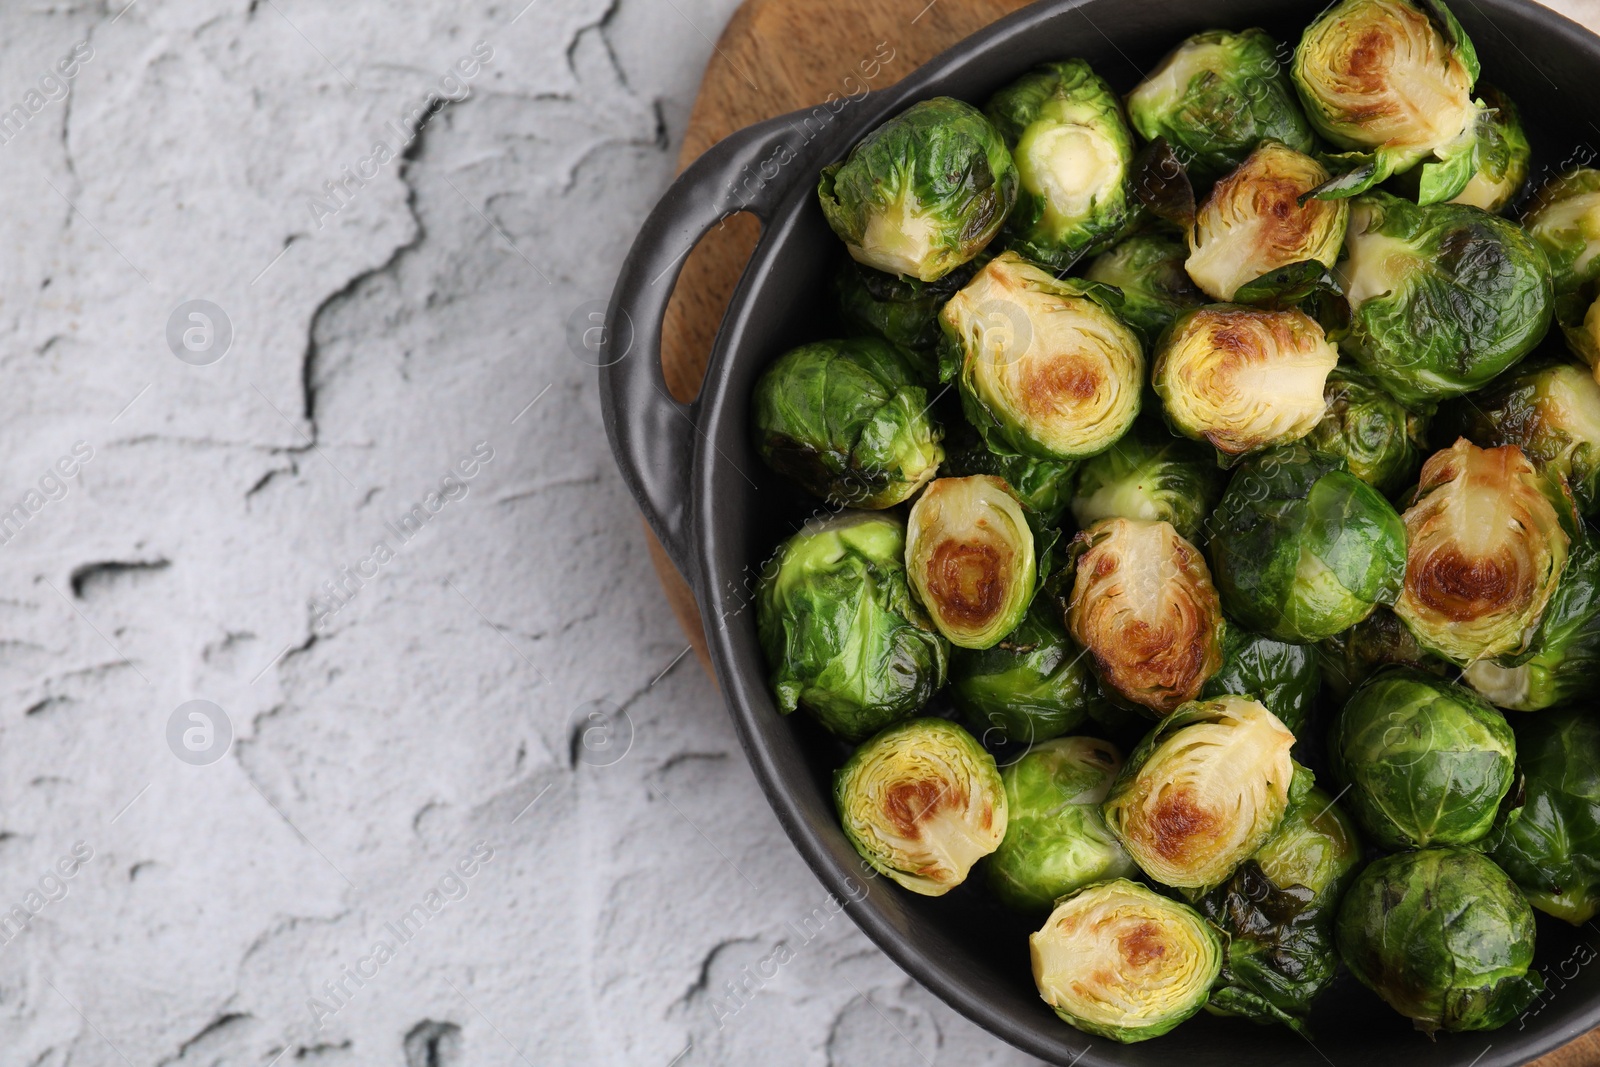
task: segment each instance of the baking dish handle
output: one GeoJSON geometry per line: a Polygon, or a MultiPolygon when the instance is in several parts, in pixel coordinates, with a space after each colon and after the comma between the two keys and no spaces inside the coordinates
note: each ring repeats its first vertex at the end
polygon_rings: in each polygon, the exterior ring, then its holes
{"type": "Polygon", "coordinates": [[[683,404],[672,398],[663,376],[660,353],[664,314],[685,259],[708,230],[733,214],[749,211],[765,224],[796,183],[815,180],[814,159],[828,138],[814,136],[805,111],[749,126],[714,145],[680,175],[649,215],[624,262],[603,323],[593,323],[585,347],[600,362],[599,383],[604,425],[623,477],[650,525],[679,571],[693,583],[695,570],[689,513],[691,467],[699,416],[699,403],[683,404]]]}

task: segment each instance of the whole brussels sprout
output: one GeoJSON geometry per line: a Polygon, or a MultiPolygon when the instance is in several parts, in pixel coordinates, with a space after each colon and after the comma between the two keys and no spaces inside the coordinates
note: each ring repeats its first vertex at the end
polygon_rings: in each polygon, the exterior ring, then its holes
{"type": "Polygon", "coordinates": [[[1424,160],[1420,182],[1421,203],[1433,203],[1456,197],[1474,174],[1479,106],[1473,103],[1472,91],[1480,66],[1472,43],[1441,0],[1342,0],[1325,10],[1305,31],[1295,53],[1291,74],[1313,127],[1335,146],[1357,151],[1347,159],[1355,168],[1320,195],[1350,197],[1424,160]]]}
{"type": "Polygon", "coordinates": [[[1515,445],[1482,450],[1463,438],[1450,448],[1437,453],[1424,464],[1412,504],[1403,515],[1408,540],[1404,586],[1394,608],[1423,647],[1463,667],[1482,659],[1522,651],[1560,580],[1571,542],[1566,526],[1574,521],[1569,500],[1561,500],[1562,488],[1543,476],[1515,445]]]}
{"type": "Polygon", "coordinates": [[[1354,692],[1336,721],[1330,744],[1330,759],[1336,775],[1350,785],[1349,803],[1362,828],[1379,844],[1394,849],[1435,845],[1471,845],[1484,839],[1493,828],[1516,777],[1516,742],[1501,713],[1468,688],[1401,668],[1391,668],[1376,675],[1354,692]]]}
{"type": "Polygon", "coordinates": [[[913,893],[939,897],[963,882],[976,862],[996,850],[1006,833],[1008,813],[1005,789],[994,760],[963,728],[946,720],[922,718],[889,727],[861,746],[834,776],[834,799],[846,836],[871,867],[913,893]]]}
{"type": "Polygon", "coordinates": [[[1205,684],[1200,693],[1202,698],[1215,698],[1233,694],[1248,696],[1260,702],[1298,737],[1308,721],[1318,693],[1320,678],[1316,656],[1310,646],[1283,642],[1230,625],[1225,630],[1222,666],[1205,684]]]}
{"type": "Polygon", "coordinates": [[[1127,96],[1130,123],[1149,142],[1164,136],[1199,181],[1211,181],[1234,169],[1264,140],[1278,141],[1301,153],[1314,148],[1313,133],[1295,98],[1294,90],[1277,58],[1278,43],[1259,28],[1240,32],[1208,31],[1189,37],[1127,96]]]}
{"type": "Polygon", "coordinates": [[[1583,514],[1594,514],[1600,507],[1600,385],[1587,368],[1567,361],[1528,363],[1471,396],[1454,401],[1442,409],[1440,423],[1481,447],[1518,445],[1525,456],[1566,480],[1583,514]]]}
{"type": "Polygon", "coordinates": [[[1077,727],[1104,702],[1082,650],[1070,639],[1050,598],[1040,594],[1022,623],[995,647],[983,650],[954,649],[950,665],[951,699],[973,732],[988,742],[995,733],[1001,740],[1030,744],[1059,736],[1077,727]]]}
{"type": "Polygon", "coordinates": [[[1101,453],[1125,433],[1140,411],[1144,360],[1139,338],[1112,310],[1116,292],[1094,283],[1057,279],[1009,251],[995,258],[946,304],[940,319],[946,336],[941,348],[941,378],[958,382],[964,413],[992,448],[1047,460],[1069,461],[1101,453]]]}
{"type": "Polygon", "coordinates": [[[1080,527],[1087,527],[1102,519],[1115,517],[1169,522],[1185,540],[1195,543],[1203,539],[1205,519],[1221,496],[1224,478],[1211,453],[1190,441],[1175,437],[1157,424],[1141,421],[1110,449],[1080,465],[1071,504],[1073,516],[1080,527]]]}
{"type": "Polygon", "coordinates": [[[1017,201],[1018,173],[1002,137],[980,111],[963,101],[943,97],[917,103],[868,134],[843,160],[822,170],[818,191],[823,214],[855,260],[875,269],[932,283],[976,257],[1000,229],[1017,201]]]}
{"type": "Polygon", "coordinates": [[[756,449],[769,466],[835,507],[888,508],[914,495],[933,476],[943,458],[941,430],[928,413],[928,398],[913,364],[903,351],[879,339],[860,338],[806,344],[775,360],[756,383],[753,401],[753,431],[756,449]]]}
{"type": "Polygon", "coordinates": [[[1538,971],[1528,971],[1534,955],[1535,922],[1531,908],[1506,873],[1478,852],[1451,848],[1431,848],[1384,857],[1369,864],[1346,893],[1336,923],[1340,957],[1360,981],[1425,1032],[1494,1029],[1518,1017],[1545,988],[1538,971]]]}
{"type": "Polygon", "coordinates": [[[1191,439],[1207,441],[1228,458],[1301,439],[1314,428],[1325,412],[1324,385],[1339,356],[1316,320],[1298,310],[1266,310],[1230,305],[1204,307],[1181,315],[1159,343],[1154,370],[1154,388],[1163,403],[1166,418],[1176,431],[1191,439]]]}
{"type": "Polygon", "coordinates": [[[1189,252],[1183,239],[1166,233],[1151,232],[1132,235],[1092,260],[1083,274],[1086,279],[1118,288],[1124,294],[1120,316],[1142,334],[1147,345],[1152,346],[1180,313],[1204,305],[1206,299],[1187,274],[1183,264],[1189,252]]]}
{"type": "Polygon", "coordinates": [[[1323,389],[1327,412],[1303,441],[1310,449],[1344,456],[1351,473],[1391,498],[1413,482],[1422,459],[1427,418],[1407,410],[1366,374],[1340,366],[1330,373],[1323,389]]]}
{"type": "Polygon", "coordinates": [[[1004,841],[985,863],[989,885],[1004,904],[1022,911],[1046,913],[1057,899],[1084,886],[1109,879],[1137,877],[1135,865],[1107,829],[1099,807],[1122,764],[1121,754],[1107,741],[1082,737],[1065,737],[1040,744],[1001,772],[1007,799],[1008,821],[1004,841]]]}
{"type": "Polygon", "coordinates": [[[773,565],[764,569],[757,596],[759,637],[769,665],[778,708],[785,715],[804,705],[830,732],[855,741],[920,710],[945,682],[949,647],[911,595],[904,568],[905,526],[896,517],[848,512],[809,524],[780,548],[773,565]]]}
{"type": "Polygon", "coordinates": [[[1541,188],[1524,214],[1523,224],[1548,257],[1556,294],[1573,293],[1586,284],[1600,279],[1600,182],[1600,169],[1581,167],[1567,171],[1541,188]]]}
{"type": "Polygon", "coordinates": [[[1037,580],[1034,538],[1021,503],[1003,480],[985,474],[962,478],[943,478],[933,481],[910,509],[906,550],[906,565],[912,588],[941,633],[957,647],[980,649],[992,647],[1021,623],[1035,592],[1037,580]]]}
{"type": "Polygon", "coordinates": [[[1342,702],[1351,691],[1384,666],[1397,665],[1443,677],[1452,672],[1449,664],[1421,647],[1406,626],[1391,609],[1380,606],[1362,622],[1317,644],[1316,653],[1323,684],[1336,701],[1342,702]]]}
{"type": "Polygon", "coordinates": [[[1361,849],[1353,827],[1323,791],[1313,788],[1286,814],[1278,830],[1254,857],[1245,861],[1225,883],[1201,897],[1196,908],[1228,936],[1223,968],[1206,1009],[1214,1014],[1240,1016],[1264,1023],[1279,1022],[1304,1035],[1312,1002],[1331,982],[1337,971],[1333,924],[1339,899],[1360,861],[1361,849]]]}
{"type": "Polygon", "coordinates": [[[833,296],[844,321],[856,329],[883,338],[910,353],[920,374],[928,383],[937,379],[936,350],[942,335],[937,314],[952,295],[967,283],[987,258],[982,255],[950,272],[935,282],[925,283],[914,278],[890,274],[862,265],[849,256],[841,256],[831,279],[833,296]]]}
{"type": "Polygon", "coordinates": [[[940,469],[945,476],[989,475],[1003,479],[1020,500],[1035,515],[1039,527],[1055,527],[1066,512],[1071,501],[1078,466],[1076,462],[1047,460],[991,450],[978,435],[963,424],[960,443],[945,442],[946,458],[940,469]]]}
{"type": "Polygon", "coordinates": [[[1074,540],[1075,573],[1065,618],[1071,636],[1088,651],[1105,696],[1162,715],[1195,698],[1206,680],[1221,667],[1223,617],[1204,557],[1167,522],[1114,518],[1100,521],[1080,532],[1074,540]]]}
{"type": "Polygon", "coordinates": [[[1265,141],[1236,169],[1218,182],[1199,210],[1188,237],[1190,253],[1185,265],[1190,276],[1213,300],[1291,305],[1310,293],[1338,260],[1349,218],[1349,205],[1343,200],[1302,199],[1329,179],[1328,171],[1314,159],[1277,141],[1265,141]]]}
{"type": "Polygon", "coordinates": [[[1311,643],[1328,638],[1362,621],[1377,605],[1394,603],[1405,577],[1406,551],[1405,526],[1382,494],[1350,473],[1343,458],[1292,444],[1247,459],[1235,473],[1213,517],[1208,551],[1225,611],[1248,628],[1286,642],[1311,643]]]}
{"type": "Polygon", "coordinates": [[[1062,271],[1081,257],[1109,245],[1128,224],[1138,204],[1130,181],[1135,149],[1116,94],[1081,60],[1073,59],[1041,66],[995,94],[988,103],[987,114],[1012,150],[1022,190],[1007,230],[1010,246],[1031,260],[1062,271]]]}
{"type": "Polygon", "coordinates": [[[1526,719],[1518,722],[1518,750],[1526,781],[1526,801],[1521,813],[1491,856],[1519,886],[1534,907],[1577,926],[1588,922],[1600,909],[1600,809],[1600,725],[1589,708],[1572,708],[1526,719]]]}
{"type": "Polygon", "coordinates": [[[1034,977],[1040,994],[1062,1020],[1083,1032],[1130,1044],[1163,1035],[1201,1010],[1221,969],[1222,944],[1215,930],[1191,908],[1129,880],[1118,879],[1089,886],[1058,903],[1043,927],[1029,938],[1034,977]]]}
{"type": "Polygon", "coordinates": [[[1108,826],[1141,869],[1159,883],[1180,888],[1206,890],[1221,883],[1274,834],[1291,802],[1311,786],[1310,773],[1298,768],[1290,755],[1295,736],[1257,700],[1233,695],[1186,704],[1160,722],[1132,753],[1102,806],[1108,826]]]}
{"type": "Polygon", "coordinates": [[[1513,201],[1526,182],[1530,170],[1531,147],[1521,124],[1519,111],[1508,97],[1492,85],[1479,84],[1480,100],[1488,109],[1481,112],[1477,128],[1476,168],[1466,185],[1450,202],[1472,206],[1498,214],[1513,201]]]}
{"type": "Polygon", "coordinates": [[[1590,696],[1600,690],[1600,552],[1587,537],[1573,544],[1562,578],[1543,613],[1528,652],[1503,664],[1485,658],[1465,668],[1465,678],[1472,687],[1498,706],[1516,711],[1537,711],[1590,696]]]}
{"type": "Polygon", "coordinates": [[[1336,268],[1350,307],[1350,324],[1339,347],[1405,405],[1418,407],[1478,389],[1522,359],[1543,338],[1551,322],[1553,293],[1548,261],[1539,246],[1516,224],[1473,207],[1441,203],[1423,208],[1379,191],[1361,196],[1352,206],[1345,255],[1336,268]]]}

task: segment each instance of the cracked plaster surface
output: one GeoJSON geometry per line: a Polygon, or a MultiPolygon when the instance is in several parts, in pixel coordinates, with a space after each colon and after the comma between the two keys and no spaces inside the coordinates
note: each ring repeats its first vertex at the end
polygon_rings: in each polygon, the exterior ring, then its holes
{"type": "Polygon", "coordinates": [[[357,0],[336,6],[301,0],[57,0],[0,9],[0,113],[21,101],[59,57],[87,51],[76,78],[0,148],[7,175],[0,221],[0,512],[41,490],[46,501],[0,549],[0,903],[38,912],[0,951],[0,1065],[733,1064],[1018,1064],[1026,1060],[956,1016],[888,963],[826,899],[760,797],[714,689],[690,656],[651,574],[637,517],[606,450],[591,370],[564,349],[572,309],[606,296],[634,231],[667,183],[699,76],[734,0],[357,0]],[[222,307],[235,333],[226,357],[201,368],[174,359],[164,336],[175,307],[198,297],[222,307]],[[233,742],[217,762],[195,767],[174,757],[167,724],[177,706],[197,698],[223,709],[233,742]],[[585,758],[594,701],[627,708],[631,739],[616,763],[585,758]],[[335,612],[315,607],[383,539],[396,548],[335,612]],[[491,48],[465,99],[431,107],[454,63],[491,48]],[[393,152],[363,184],[346,180],[382,140],[393,152]],[[402,522],[444,487],[449,497],[413,535],[402,522]],[[327,182],[348,182],[335,211],[327,182]],[[443,481],[475,459],[473,478],[443,481]]]}

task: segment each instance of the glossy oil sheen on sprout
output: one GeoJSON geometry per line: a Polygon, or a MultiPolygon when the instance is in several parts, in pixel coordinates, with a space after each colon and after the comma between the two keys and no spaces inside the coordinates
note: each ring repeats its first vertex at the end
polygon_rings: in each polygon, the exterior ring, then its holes
{"type": "Polygon", "coordinates": [[[1600,909],[1600,726],[1588,706],[1550,712],[1518,721],[1519,758],[1526,777],[1526,801],[1520,816],[1491,855],[1520,886],[1534,907],[1574,925],[1586,924],[1600,909]]]}

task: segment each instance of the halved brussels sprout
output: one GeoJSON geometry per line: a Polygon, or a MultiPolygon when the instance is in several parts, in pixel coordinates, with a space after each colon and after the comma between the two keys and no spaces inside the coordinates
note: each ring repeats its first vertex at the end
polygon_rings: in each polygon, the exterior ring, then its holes
{"type": "Polygon", "coordinates": [[[1117,295],[1107,287],[1071,279],[1059,280],[1008,251],[990,262],[945,306],[940,318],[946,337],[941,349],[941,378],[957,379],[965,415],[992,447],[1048,460],[1069,461],[1100,453],[1121,437],[1139,413],[1145,364],[1139,338],[1112,310],[1117,295]]]}
{"type": "Polygon", "coordinates": [[[1339,340],[1340,347],[1405,405],[1422,406],[1479,388],[1523,358],[1543,338],[1551,322],[1553,293],[1548,261],[1539,246],[1516,224],[1473,207],[1444,203],[1422,207],[1376,191],[1353,202],[1345,252],[1335,272],[1343,286],[1351,313],[1349,329],[1339,340]]]}
{"type": "Polygon", "coordinates": [[[1413,502],[1403,515],[1408,541],[1404,588],[1394,607],[1423,647],[1463,667],[1482,659],[1523,651],[1560,580],[1569,552],[1570,503],[1560,500],[1561,488],[1541,474],[1515,445],[1482,450],[1463,438],[1425,462],[1413,502]]]}
{"type": "Polygon", "coordinates": [[[1325,414],[1324,381],[1337,363],[1337,352],[1315,320],[1299,310],[1266,310],[1230,305],[1204,307],[1179,316],[1158,347],[1153,382],[1170,425],[1189,438],[1206,441],[1230,457],[1297,440],[1308,434],[1325,414]]]}
{"type": "Polygon", "coordinates": [[[1205,520],[1221,495],[1224,478],[1211,453],[1190,441],[1175,437],[1157,424],[1143,420],[1105,452],[1080,466],[1070,507],[1080,528],[1113,517],[1170,522],[1182,537],[1193,543],[1202,540],[1205,520]]]}
{"type": "Polygon", "coordinates": [[[1338,260],[1348,222],[1349,206],[1344,200],[1301,199],[1328,180],[1328,172],[1318,161],[1275,140],[1261,143],[1238,168],[1218,182],[1198,212],[1188,238],[1190,253],[1185,265],[1190,276],[1212,299],[1250,303],[1294,303],[1308,294],[1338,260]]]}
{"type": "Polygon", "coordinates": [[[1515,198],[1528,178],[1532,149],[1521,124],[1519,112],[1509,97],[1493,86],[1482,84],[1478,87],[1482,103],[1488,108],[1480,114],[1477,130],[1476,168],[1466,185],[1450,202],[1469,205],[1494,213],[1502,212],[1515,198]]]}
{"type": "Polygon", "coordinates": [[[1225,610],[1250,629],[1284,641],[1310,643],[1326,639],[1360,622],[1378,605],[1394,603],[1405,575],[1406,550],[1405,527],[1394,509],[1379,492],[1350,473],[1343,458],[1295,444],[1253,456],[1240,465],[1213,516],[1208,549],[1225,610]]]}
{"type": "Polygon", "coordinates": [[[1593,514],[1600,506],[1600,385],[1587,368],[1567,361],[1529,363],[1484,390],[1451,403],[1443,410],[1440,422],[1481,447],[1518,445],[1525,456],[1566,480],[1583,514],[1593,514]]]}
{"type": "Polygon", "coordinates": [[[998,847],[1006,832],[1008,813],[1005,789],[994,760],[962,727],[941,719],[923,718],[891,726],[861,746],[834,776],[834,798],[847,837],[870,866],[906,889],[924,896],[941,896],[963,882],[975,863],[998,847]]]}
{"type": "Polygon", "coordinates": [[[1420,180],[1422,203],[1445,201],[1458,194],[1474,173],[1478,108],[1471,96],[1480,68],[1473,44],[1440,0],[1343,0],[1324,11],[1305,31],[1295,53],[1292,76],[1313,127],[1335,146],[1359,151],[1347,160],[1355,168],[1322,196],[1351,196],[1428,158],[1420,180]]]}
{"type": "Polygon", "coordinates": [[[936,351],[942,335],[937,314],[952,295],[968,282],[986,259],[983,254],[932,283],[925,283],[910,277],[889,274],[866,266],[847,256],[841,256],[831,279],[833,296],[847,325],[883,338],[913,354],[918,371],[930,382],[937,378],[936,351]]]}
{"type": "Polygon", "coordinates": [[[1590,368],[1593,375],[1600,381],[1600,298],[1588,301],[1590,286],[1582,290],[1556,298],[1556,318],[1563,332],[1569,351],[1590,368]]]}
{"type": "Polygon", "coordinates": [[[760,377],[754,391],[753,433],[756,449],[769,466],[835,507],[888,508],[912,496],[933,476],[943,458],[942,431],[929,414],[927,396],[918,373],[905,352],[877,338],[860,338],[807,344],[780,356],[760,377]]]}
{"type": "Polygon", "coordinates": [[[1526,777],[1526,800],[1520,818],[1513,822],[1491,856],[1522,889],[1532,906],[1577,926],[1588,922],[1600,909],[1600,727],[1590,707],[1556,711],[1520,721],[1517,728],[1519,757],[1526,777]]]}
{"type": "Polygon", "coordinates": [[[823,169],[817,190],[827,222],[857,261],[887,273],[907,275],[924,282],[934,282],[978,255],[1000,229],[1017,201],[1018,173],[1001,136],[979,110],[960,100],[943,97],[917,103],[868,134],[843,160],[823,169]]]}
{"type": "Polygon", "coordinates": [[[848,511],[808,525],[779,548],[775,561],[763,569],[758,594],[758,634],[767,658],[779,711],[787,714],[804,705],[827,729],[848,740],[858,740],[921,709],[945,682],[949,647],[911,594],[904,568],[905,526],[898,518],[848,511]]]}
{"type": "Polygon", "coordinates": [[[1208,889],[1219,884],[1273,835],[1290,804],[1292,784],[1298,796],[1311,785],[1309,772],[1300,771],[1300,784],[1296,785],[1297,767],[1290,755],[1295,736],[1257,700],[1233,695],[1185,704],[1157,725],[1131,755],[1103,805],[1108,826],[1142,870],[1161,884],[1188,889],[1208,889]]]}
{"type": "Polygon", "coordinates": [[[1099,521],[1078,534],[1075,540],[1076,569],[1065,618],[1070,633],[1089,653],[1105,695],[1164,715],[1198,695],[1205,681],[1221,667],[1223,621],[1217,595],[1203,556],[1167,522],[1116,518],[1099,521]]]}
{"type": "Polygon", "coordinates": [[[1222,945],[1215,931],[1192,909],[1130,880],[1118,879],[1089,886],[1060,902],[1040,930],[1029,936],[1034,978],[1041,995],[1062,1020],[1084,1032],[1129,1044],[1163,1035],[1202,1009],[1221,967],[1222,945]]]}
{"type": "Polygon", "coordinates": [[[1237,167],[1262,140],[1275,140],[1301,152],[1310,152],[1315,139],[1277,56],[1278,42],[1258,28],[1240,32],[1208,31],[1189,37],[1127,96],[1130,123],[1147,141],[1165,137],[1199,181],[1213,180],[1237,167]]]}
{"type": "Polygon", "coordinates": [[[1343,900],[1337,922],[1338,945],[1342,959],[1360,981],[1425,1032],[1495,1029],[1518,1017],[1545,988],[1539,972],[1529,970],[1534,954],[1535,922],[1530,906],[1508,876],[1481,853],[1453,848],[1430,848],[1379,858],[1362,871],[1343,900]]]}
{"type": "Polygon", "coordinates": [[[977,434],[963,424],[956,431],[959,436],[956,441],[945,440],[946,458],[940,469],[945,476],[991,475],[1003,479],[1025,506],[1031,510],[1041,527],[1052,527],[1059,523],[1071,501],[1078,463],[1039,459],[990,449],[977,434]]]}
{"type": "Polygon", "coordinates": [[[960,478],[943,478],[933,481],[910,509],[905,561],[913,589],[942,634],[959,648],[982,649],[994,646],[1023,620],[1037,584],[1034,537],[1021,503],[1004,480],[983,474],[960,478]]]}
{"type": "Polygon", "coordinates": [[[1547,255],[1554,281],[1555,292],[1562,294],[1575,292],[1585,284],[1600,279],[1600,208],[1600,169],[1581,167],[1567,171],[1538,190],[1523,218],[1523,224],[1547,255]]]}
{"type": "Polygon", "coordinates": [[[1141,333],[1146,344],[1151,346],[1181,313],[1205,304],[1205,297],[1189,277],[1184,267],[1188,252],[1184,239],[1169,234],[1154,232],[1132,235],[1092,260],[1083,275],[1088,280],[1114,286],[1124,294],[1120,316],[1141,333]]]}
{"type": "Polygon", "coordinates": [[[1342,703],[1351,691],[1383,667],[1393,665],[1404,666],[1440,677],[1453,672],[1450,664],[1422,648],[1406,626],[1391,609],[1379,606],[1364,620],[1353,627],[1318,643],[1316,650],[1322,680],[1333,699],[1342,703]]]}
{"type": "Polygon", "coordinates": [[[950,665],[951,699],[971,729],[984,741],[995,739],[1030,744],[1054,738],[1076,728],[1104,702],[1082,649],[1071,640],[1051,599],[1040,593],[1022,624],[995,646],[984,650],[954,649],[950,665]]]}
{"type": "Polygon", "coordinates": [[[1344,456],[1351,473],[1389,497],[1413,483],[1422,458],[1427,418],[1409,411],[1365,373],[1337,366],[1327,379],[1324,392],[1327,409],[1324,417],[1303,441],[1310,449],[1344,456]]]}
{"type": "Polygon", "coordinates": [[[1021,911],[1046,912],[1057,899],[1084,886],[1109,879],[1136,877],[1135,865],[1107,829],[1100,806],[1123,762],[1119,750],[1107,741],[1083,737],[1068,737],[1042,743],[1002,771],[1007,800],[1008,819],[1005,839],[985,864],[989,884],[1002,902],[1021,911]]]}
{"type": "Polygon", "coordinates": [[[1062,271],[1079,258],[1109,244],[1125,228],[1137,206],[1131,182],[1134,142],[1115,93],[1080,59],[1044,65],[998,92],[987,105],[987,114],[1012,150],[1022,190],[1008,227],[1010,246],[1035,261],[1062,271]]]}
{"type": "Polygon", "coordinates": [[[1288,811],[1275,834],[1223,884],[1202,897],[1197,906],[1201,913],[1228,936],[1224,966],[1206,1009],[1214,1014],[1241,1016],[1262,1023],[1279,1022],[1304,1035],[1312,1002],[1331,982],[1337,971],[1333,926],[1338,901],[1361,859],[1361,848],[1353,826],[1323,790],[1312,788],[1288,811]]]}
{"type": "Polygon", "coordinates": [[[1561,580],[1543,613],[1528,652],[1503,664],[1492,660],[1480,660],[1465,669],[1467,683],[1499,707],[1520,711],[1537,711],[1600,693],[1600,552],[1589,538],[1584,538],[1573,544],[1561,580]]]}
{"type": "Polygon", "coordinates": [[[1293,733],[1300,735],[1315,704],[1320,682],[1317,660],[1312,647],[1279,641],[1266,636],[1249,632],[1236,625],[1228,625],[1225,630],[1222,667],[1205,684],[1201,692],[1202,698],[1214,698],[1232,694],[1247,696],[1259,701],[1293,733]]]}
{"type": "Polygon", "coordinates": [[[1348,801],[1363,829],[1379,844],[1393,849],[1439,845],[1472,845],[1490,833],[1516,778],[1516,743],[1501,713],[1466,687],[1400,668],[1387,669],[1366,682],[1350,698],[1338,718],[1330,742],[1330,759],[1336,775],[1351,786],[1348,801]]]}

